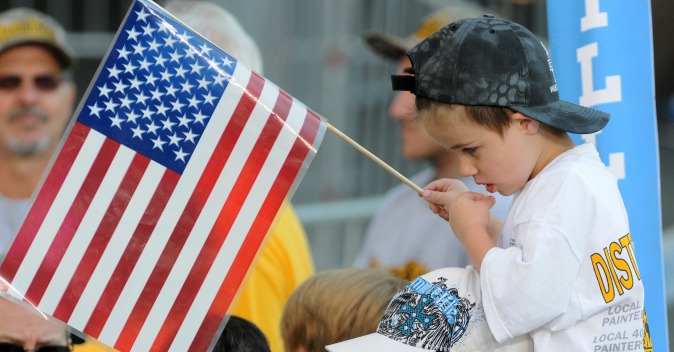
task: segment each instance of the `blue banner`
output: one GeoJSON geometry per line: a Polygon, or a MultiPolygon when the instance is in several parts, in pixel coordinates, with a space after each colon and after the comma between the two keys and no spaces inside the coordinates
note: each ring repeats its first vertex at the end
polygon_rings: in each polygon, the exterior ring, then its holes
{"type": "Polygon", "coordinates": [[[668,351],[668,333],[662,250],[662,228],[660,198],[659,162],[655,106],[653,51],[650,1],[646,0],[624,1],[578,0],[547,0],[549,42],[553,66],[562,99],[611,113],[611,119],[606,128],[595,134],[574,137],[578,143],[594,141],[602,159],[619,178],[619,186],[629,215],[631,232],[638,260],[640,274],[646,290],[645,305],[649,329],[646,333],[646,346],[650,337],[654,351],[668,351]]]}

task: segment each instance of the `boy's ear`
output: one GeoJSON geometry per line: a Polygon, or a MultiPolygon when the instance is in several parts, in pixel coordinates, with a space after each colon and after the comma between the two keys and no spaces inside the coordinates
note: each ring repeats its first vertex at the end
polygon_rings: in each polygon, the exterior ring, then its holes
{"type": "Polygon", "coordinates": [[[528,134],[534,134],[538,133],[540,126],[540,122],[529,117],[523,114],[518,112],[514,112],[510,117],[513,123],[520,127],[521,130],[528,134]]]}

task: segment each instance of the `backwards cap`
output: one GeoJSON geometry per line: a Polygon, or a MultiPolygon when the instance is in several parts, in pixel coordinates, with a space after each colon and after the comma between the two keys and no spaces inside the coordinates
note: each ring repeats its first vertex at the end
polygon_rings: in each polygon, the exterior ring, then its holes
{"type": "Polygon", "coordinates": [[[482,8],[477,5],[466,2],[457,2],[451,6],[437,9],[425,17],[417,29],[405,37],[400,37],[379,31],[369,31],[364,36],[365,41],[374,52],[385,58],[391,59],[396,61],[406,54],[408,50],[418,43],[454,20],[459,18],[479,16],[482,12],[482,8]]]}
{"type": "Polygon", "coordinates": [[[393,76],[393,90],[409,90],[419,96],[450,104],[499,106],[509,108],[548,125],[573,133],[588,134],[600,130],[609,122],[610,114],[560,100],[550,58],[544,45],[536,36],[523,26],[513,22],[496,18],[489,14],[481,17],[458,20],[444,27],[412,48],[408,52],[414,71],[414,76],[393,76]]]}
{"type": "Polygon", "coordinates": [[[54,19],[38,11],[28,8],[16,8],[0,13],[0,53],[11,48],[22,45],[34,44],[41,45],[49,49],[55,56],[63,69],[72,66],[75,54],[71,47],[67,44],[65,31],[61,25],[54,19]]]}
{"type": "Polygon", "coordinates": [[[436,270],[419,277],[395,295],[389,304],[375,333],[327,346],[326,349],[331,352],[421,352],[425,351],[478,352],[520,352],[533,350],[533,344],[527,335],[502,344],[497,343],[488,326],[482,305],[479,274],[473,267],[466,268],[445,268],[436,270]]]}

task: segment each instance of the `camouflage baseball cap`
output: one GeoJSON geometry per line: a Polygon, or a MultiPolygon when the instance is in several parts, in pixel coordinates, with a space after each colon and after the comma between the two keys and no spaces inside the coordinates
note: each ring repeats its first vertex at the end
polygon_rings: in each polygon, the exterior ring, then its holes
{"type": "Polygon", "coordinates": [[[67,68],[72,66],[75,55],[72,49],[66,42],[66,33],[62,26],[54,19],[38,11],[28,8],[15,8],[0,13],[0,54],[8,49],[21,45],[35,44],[44,46],[50,50],[58,60],[62,68],[67,68]]]}
{"type": "Polygon", "coordinates": [[[608,123],[610,117],[608,113],[560,100],[551,62],[545,46],[536,36],[523,26],[513,22],[496,18],[489,14],[482,17],[458,20],[444,27],[408,51],[415,75],[392,75],[394,90],[409,90],[419,96],[450,104],[500,106],[509,108],[548,125],[573,133],[586,134],[598,131],[608,123]]]}

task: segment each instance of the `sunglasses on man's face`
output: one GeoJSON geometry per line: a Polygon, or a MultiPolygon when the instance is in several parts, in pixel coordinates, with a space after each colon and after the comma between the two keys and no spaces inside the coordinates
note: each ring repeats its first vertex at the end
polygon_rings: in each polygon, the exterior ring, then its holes
{"type": "Polygon", "coordinates": [[[24,350],[23,346],[16,344],[0,342],[0,352],[23,352],[27,351],[36,352],[70,352],[71,350],[69,346],[51,346],[49,345],[45,346],[41,346],[33,350],[24,350]]]}
{"type": "MultiPolygon", "coordinates": [[[[39,75],[32,78],[34,86],[41,91],[47,92],[55,90],[59,86],[63,79],[63,77],[59,75],[39,75]]],[[[25,77],[23,77],[16,75],[0,75],[0,90],[8,91],[17,89],[21,86],[22,82],[25,77]]]]}

